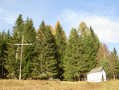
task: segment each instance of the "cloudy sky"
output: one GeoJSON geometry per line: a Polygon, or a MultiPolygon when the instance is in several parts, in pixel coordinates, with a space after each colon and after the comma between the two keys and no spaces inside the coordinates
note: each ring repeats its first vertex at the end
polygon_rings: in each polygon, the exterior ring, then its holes
{"type": "Polygon", "coordinates": [[[27,17],[32,18],[32,19],[34,23],[34,26],[37,30],[39,26],[41,23],[43,19],[47,25],[48,23],[54,27],[57,20],[59,20],[64,30],[67,35],[68,36],[72,27],[77,28],[78,28],[78,26],[82,21],[86,22],[87,26],[92,26],[92,27],[99,38],[101,42],[106,43],[109,49],[109,50],[113,50],[114,46],[117,50],[119,54],[119,1],[117,0],[0,0],[0,32],[3,30],[7,31],[9,28],[12,33],[12,28],[19,14],[22,14],[24,21],[27,17]]]}

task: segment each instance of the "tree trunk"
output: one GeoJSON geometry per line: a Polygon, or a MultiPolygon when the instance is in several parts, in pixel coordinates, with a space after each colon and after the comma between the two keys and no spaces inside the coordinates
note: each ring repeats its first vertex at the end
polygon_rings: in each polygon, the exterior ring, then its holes
{"type": "Polygon", "coordinates": [[[113,77],[115,81],[115,74],[113,70],[113,77]]]}

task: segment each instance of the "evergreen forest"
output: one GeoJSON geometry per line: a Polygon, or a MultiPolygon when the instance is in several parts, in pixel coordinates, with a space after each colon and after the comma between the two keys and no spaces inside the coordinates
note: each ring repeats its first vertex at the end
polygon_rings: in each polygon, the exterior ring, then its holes
{"type": "Polygon", "coordinates": [[[97,67],[103,67],[106,72],[107,78],[108,80],[113,79],[119,79],[119,59],[118,54],[115,47],[113,51],[109,51],[107,46],[106,44],[101,42],[98,37],[95,33],[92,26],[88,27],[85,22],[81,22],[78,27],[74,28],[72,28],[69,36],[66,35],[64,31],[62,26],[58,20],[54,28],[50,25],[46,25],[44,20],[43,20],[39,26],[38,30],[35,29],[32,19],[28,18],[25,20],[23,20],[21,13],[16,20],[12,30],[8,30],[7,32],[4,31],[0,32],[0,78],[3,79],[19,79],[20,69],[21,66],[21,79],[37,79],[41,80],[58,79],[68,81],[77,81],[82,80],[82,77],[86,78],[88,72],[97,67]],[[27,45],[20,46],[15,44],[20,44],[22,43],[27,45]],[[21,60],[21,56],[22,58],[22,63],[21,60]],[[24,40],[23,38],[24,35],[24,40]],[[22,55],[21,53],[22,50],[22,55]]]}

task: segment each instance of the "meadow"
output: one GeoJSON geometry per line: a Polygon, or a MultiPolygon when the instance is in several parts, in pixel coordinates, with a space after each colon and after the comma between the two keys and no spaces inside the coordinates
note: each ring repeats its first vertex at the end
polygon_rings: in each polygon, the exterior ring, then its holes
{"type": "Polygon", "coordinates": [[[10,80],[12,79],[8,80],[2,80],[1,78],[0,83],[0,90],[119,90],[119,80],[111,80],[106,82],[96,83],[92,83],[85,81],[72,82],[68,81],[52,81],[36,80],[10,80]]]}

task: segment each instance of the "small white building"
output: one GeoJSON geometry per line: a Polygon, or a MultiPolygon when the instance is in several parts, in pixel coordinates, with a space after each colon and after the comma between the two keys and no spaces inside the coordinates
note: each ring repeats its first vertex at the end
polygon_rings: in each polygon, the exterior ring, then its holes
{"type": "Polygon", "coordinates": [[[100,67],[98,68],[92,69],[87,75],[87,81],[90,82],[99,82],[106,81],[106,74],[104,69],[102,68],[104,67],[100,67]]]}

